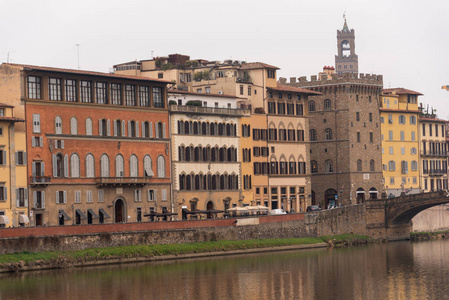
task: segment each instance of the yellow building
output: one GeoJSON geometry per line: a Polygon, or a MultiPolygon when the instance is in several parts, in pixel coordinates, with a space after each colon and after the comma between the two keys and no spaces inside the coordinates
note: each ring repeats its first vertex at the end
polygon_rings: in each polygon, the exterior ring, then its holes
{"type": "Polygon", "coordinates": [[[29,223],[28,218],[28,200],[27,177],[27,164],[25,132],[21,131],[16,131],[16,124],[19,122],[24,122],[24,120],[19,118],[14,117],[13,106],[0,103],[0,227],[9,227],[24,226],[29,223]]]}
{"type": "Polygon", "coordinates": [[[418,123],[419,110],[417,97],[423,94],[402,88],[393,88],[391,89],[384,89],[379,102],[381,121],[382,145],[382,158],[384,185],[387,195],[393,195],[397,196],[404,192],[407,194],[420,193],[420,188],[419,175],[420,177],[419,148],[418,123]]]}

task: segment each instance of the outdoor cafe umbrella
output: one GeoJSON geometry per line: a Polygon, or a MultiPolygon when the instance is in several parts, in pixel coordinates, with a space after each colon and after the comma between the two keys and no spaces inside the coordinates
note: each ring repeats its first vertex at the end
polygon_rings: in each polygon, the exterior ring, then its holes
{"type": "Polygon", "coordinates": [[[250,211],[258,211],[256,212],[264,211],[268,211],[269,209],[268,207],[260,205],[255,205],[257,206],[251,206],[245,207],[250,211]]]}

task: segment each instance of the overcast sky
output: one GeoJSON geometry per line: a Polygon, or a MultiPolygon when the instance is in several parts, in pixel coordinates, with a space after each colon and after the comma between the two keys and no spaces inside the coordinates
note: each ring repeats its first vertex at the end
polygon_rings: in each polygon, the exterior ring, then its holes
{"type": "Polygon", "coordinates": [[[355,50],[359,58],[359,73],[383,74],[385,87],[402,87],[421,92],[420,101],[435,108],[440,118],[449,119],[449,93],[440,87],[449,84],[449,0],[415,1],[379,0],[375,1],[347,0],[306,1],[302,0],[252,1],[238,0],[216,1],[194,0],[186,1],[164,0],[132,0],[122,1],[112,0],[42,1],[0,0],[0,56],[2,62],[6,62],[9,53],[9,62],[78,69],[77,43],[79,46],[79,64],[81,69],[107,72],[114,64],[176,53],[189,55],[193,59],[223,60],[228,59],[264,62],[279,67],[278,77],[295,77],[315,75],[326,65],[335,65],[334,57],[337,52],[336,30],[343,28],[343,13],[346,12],[348,27],[355,29],[356,41],[355,50]]]}

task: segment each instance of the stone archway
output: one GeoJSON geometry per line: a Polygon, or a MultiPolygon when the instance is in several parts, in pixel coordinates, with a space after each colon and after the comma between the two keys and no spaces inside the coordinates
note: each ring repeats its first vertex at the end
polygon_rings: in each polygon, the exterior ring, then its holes
{"type": "Polygon", "coordinates": [[[365,192],[363,188],[358,188],[356,192],[356,200],[357,204],[361,204],[365,202],[365,192]]]}
{"type": "Polygon", "coordinates": [[[115,201],[114,208],[114,212],[115,222],[117,223],[121,223],[126,222],[125,215],[125,204],[123,199],[118,199],[115,201]]]}
{"type": "MultiPolygon", "coordinates": [[[[212,201],[208,201],[206,206],[206,210],[208,210],[209,211],[214,209],[214,203],[212,201]]],[[[212,217],[212,213],[208,213],[207,216],[208,219],[211,219],[212,217]]]]}

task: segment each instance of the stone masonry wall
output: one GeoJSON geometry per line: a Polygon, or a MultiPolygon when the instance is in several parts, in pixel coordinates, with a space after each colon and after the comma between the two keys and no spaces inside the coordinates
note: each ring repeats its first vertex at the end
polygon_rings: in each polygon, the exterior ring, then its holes
{"type": "Polygon", "coordinates": [[[317,234],[319,236],[330,236],[342,234],[350,234],[367,235],[366,224],[366,209],[365,205],[354,205],[352,206],[348,206],[322,211],[317,214],[315,222],[316,222],[317,234]]]}

